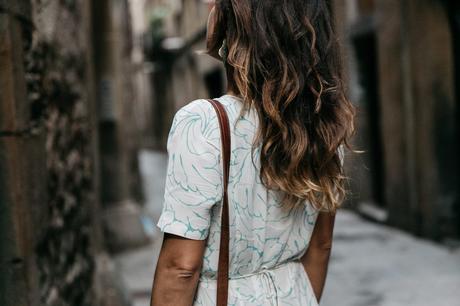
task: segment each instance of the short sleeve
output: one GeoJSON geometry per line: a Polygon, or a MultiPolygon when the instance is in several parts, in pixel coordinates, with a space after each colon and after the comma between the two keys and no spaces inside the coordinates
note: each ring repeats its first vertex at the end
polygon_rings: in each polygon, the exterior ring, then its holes
{"type": "Polygon", "coordinates": [[[204,100],[196,100],[183,107],[175,115],[167,140],[168,162],[163,207],[162,213],[157,225],[162,231],[195,240],[203,240],[207,238],[210,226],[211,208],[222,199],[222,171],[220,157],[220,132],[217,118],[211,104],[204,100]]]}

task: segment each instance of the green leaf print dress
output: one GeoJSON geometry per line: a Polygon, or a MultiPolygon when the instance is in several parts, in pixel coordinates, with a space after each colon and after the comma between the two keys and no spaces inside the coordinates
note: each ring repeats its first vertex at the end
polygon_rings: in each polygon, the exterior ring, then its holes
{"type": "MultiPolygon", "coordinates": [[[[290,209],[280,206],[281,195],[274,191],[266,189],[261,183],[259,178],[260,160],[258,147],[251,153],[252,143],[257,130],[258,120],[254,110],[250,110],[239,117],[243,102],[234,96],[226,95],[216,100],[223,104],[230,120],[231,138],[231,158],[229,187],[230,232],[229,305],[242,306],[259,306],[274,305],[283,306],[318,305],[309,280],[299,259],[306,251],[318,213],[308,202],[295,208],[290,209]]],[[[207,240],[205,255],[194,305],[212,306],[216,305],[216,276],[219,248],[222,189],[222,171],[220,133],[218,120],[212,105],[205,100],[196,100],[183,107],[176,113],[168,138],[168,166],[163,209],[158,225],[161,231],[196,240],[207,240]]]]}

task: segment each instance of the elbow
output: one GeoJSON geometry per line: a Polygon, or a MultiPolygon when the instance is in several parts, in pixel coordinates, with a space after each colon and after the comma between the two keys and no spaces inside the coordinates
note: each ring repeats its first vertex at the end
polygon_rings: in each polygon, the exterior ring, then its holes
{"type": "Polygon", "coordinates": [[[330,240],[325,240],[323,241],[311,241],[309,247],[309,249],[315,251],[315,252],[319,252],[330,253],[332,249],[332,241],[330,240]]]}
{"type": "Polygon", "coordinates": [[[187,262],[163,260],[158,262],[153,284],[151,301],[151,305],[192,305],[188,300],[194,296],[190,293],[195,289],[199,279],[200,271],[200,267],[199,265],[187,262]],[[187,300],[187,304],[183,302],[187,300]]]}
{"type": "Polygon", "coordinates": [[[317,247],[319,250],[323,250],[321,251],[326,252],[330,253],[332,249],[332,242],[326,242],[321,244],[317,247]]]}
{"type": "Polygon", "coordinates": [[[179,280],[181,281],[194,280],[198,278],[200,274],[201,270],[202,263],[197,261],[193,261],[185,259],[175,259],[173,258],[163,263],[159,262],[159,268],[162,270],[173,279],[179,280]]]}
{"type": "Polygon", "coordinates": [[[161,250],[157,264],[157,272],[161,277],[171,281],[178,280],[186,281],[189,280],[198,280],[201,271],[203,260],[203,254],[201,244],[197,247],[193,242],[180,239],[176,239],[169,237],[163,244],[162,250],[161,250]]]}
{"type": "Polygon", "coordinates": [[[311,262],[320,263],[328,262],[329,260],[332,248],[332,244],[330,243],[314,243],[316,244],[311,244],[309,245],[307,250],[302,259],[302,261],[305,261],[311,263],[311,262]]]}
{"type": "Polygon", "coordinates": [[[168,269],[170,273],[180,280],[185,280],[198,278],[199,275],[201,270],[201,265],[196,264],[182,263],[176,263],[169,266],[168,269]]]}

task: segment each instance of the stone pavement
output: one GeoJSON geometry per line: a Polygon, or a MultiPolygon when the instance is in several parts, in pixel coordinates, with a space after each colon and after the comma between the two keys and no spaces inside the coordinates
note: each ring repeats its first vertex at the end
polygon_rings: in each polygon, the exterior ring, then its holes
{"type": "Polygon", "coordinates": [[[366,221],[349,211],[344,210],[339,212],[335,230],[333,250],[328,278],[322,305],[329,306],[445,306],[460,306],[460,250],[450,250],[445,247],[426,240],[419,239],[399,230],[366,221]]]}
{"type": "MultiPolygon", "coordinates": [[[[416,238],[398,230],[366,221],[348,210],[341,210],[338,215],[335,231],[334,244],[328,278],[321,306],[460,306],[460,250],[450,250],[445,247],[429,241],[416,238]]],[[[122,278],[133,298],[133,306],[148,306],[150,292],[156,259],[161,243],[161,234],[147,221],[146,225],[154,237],[152,245],[122,254],[116,257],[116,262],[121,272],[122,278]]],[[[139,156],[147,199],[146,214],[155,222],[161,211],[165,174],[166,154],[146,151],[139,156]]]]}

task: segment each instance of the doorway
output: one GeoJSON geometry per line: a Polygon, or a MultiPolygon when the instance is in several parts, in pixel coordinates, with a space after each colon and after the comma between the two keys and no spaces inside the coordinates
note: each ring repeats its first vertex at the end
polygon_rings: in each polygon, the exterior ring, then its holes
{"type": "Polygon", "coordinates": [[[382,150],[380,101],[379,94],[378,62],[377,45],[377,38],[373,27],[369,27],[364,30],[354,34],[352,40],[352,44],[356,59],[356,66],[360,90],[362,94],[360,104],[362,105],[361,114],[362,121],[361,124],[364,148],[363,160],[368,170],[371,181],[370,186],[370,202],[379,208],[385,208],[384,188],[384,168],[382,162],[382,150]]]}

